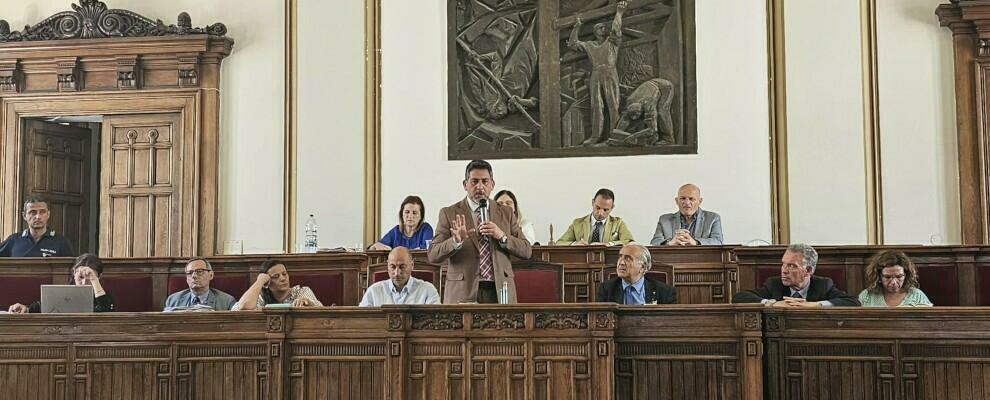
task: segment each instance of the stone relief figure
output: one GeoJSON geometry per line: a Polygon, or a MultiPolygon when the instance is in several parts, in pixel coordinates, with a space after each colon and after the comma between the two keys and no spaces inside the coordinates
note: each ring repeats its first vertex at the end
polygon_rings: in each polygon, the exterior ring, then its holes
{"type": "Polygon", "coordinates": [[[656,154],[697,154],[697,107],[694,0],[556,0],[547,4],[540,0],[448,0],[448,111],[447,152],[450,159],[505,158],[530,158],[656,154]]]}
{"type": "Polygon", "coordinates": [[[479,146],[499,150],[507,141],[521,147],[531,147],[533,133],[540,131],[539,114],[535,111],[538,101],[534,93],[538,59],[535,37],[536,6],[523,1],[502,1],[492,5],[483,0],[469,0],[463,5],[474,17],[474,21],[465,21],[458,31],[455,39],[461,59],[460,71],[461,77],[457,88],[461,103],[459,117],[462,128],[458,135],[457,141],[461,148],[472,149],[479,146]]]}
{"type": "Polygon", "coordinates": [[[592,65],[592,71],[587,86],[590,93],[591,121],[592,135],[584,141],[584,145],[603,143],[609,138],[609,134],[616,126],[619,120],[619,79],[616,67],[619,50],[622,40],[622,15],[627,6],[626,1],[620,1],[616,7],[617,11],[610,30],[604,22],[596,24],[593,30],[595,41],[579,41],[579,35],[582,22],[580,15],[576,19],[568,44],[572,50],[585,52],[592,65]],[[608,123],[605,123],[604,114],[607,110],[609,116],[608,123]]]}
{"type": "Polygon", "coordinates": [[[673,132],[673,125],[670,110],[674,92],[674,85],[669,81],[659,78],[655,78],[643,83],[632,92],[626,99],[626,107],[617,126],[613,132],[613,137],[610,141],[611,144],[639,144],[641,139],[645,139],[645,144],[669,145],[674,143],[673,132]],[[642,129],[635,131],[630,130],[637,122],[641,122],[642,129]]]}

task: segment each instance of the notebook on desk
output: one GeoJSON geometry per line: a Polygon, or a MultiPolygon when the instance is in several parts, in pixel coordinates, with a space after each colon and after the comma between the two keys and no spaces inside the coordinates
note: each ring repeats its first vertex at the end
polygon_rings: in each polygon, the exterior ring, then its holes
{"type": "Polygon", "coordinates": [[[87,285],[83,286],[67,285],[41,285],[41,313],[89,313],[93,312],[94,306],[94,296],[93,287],[87,285]]]}

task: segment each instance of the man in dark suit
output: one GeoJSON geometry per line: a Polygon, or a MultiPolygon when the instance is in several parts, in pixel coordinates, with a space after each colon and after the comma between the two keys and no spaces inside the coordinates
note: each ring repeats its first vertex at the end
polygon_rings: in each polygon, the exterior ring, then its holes
{"type": "Polygon", "coordinates": [[[835,287],[833,282],[830,278],[813,276],[817,264],[818,256],[816,251],[811,246],[804,244],[791,244],[783,254],[780,277],[770,277],[762,287],[755,289],[736,293],[733,299],[733,303],[760,303],[772,307],[820,307],[843,306],[860,306],[858,300],[835,287]]]}
{"type": "Polygon", "coordinates": [[[429,262],[447,264],[447,270],[443,304],[457,304],[463,302],[498,303],[498,291],[504,287],[508,290],[506,303],[516,303],[514,279],[510,256],[528,259],[531,255],[531,245],[524,237],[512,209],[489,200],[489,196],[494,187],[494,182],[491,165],[484,160],[474,160],[467,165],[463,186],[467,194],[466,198],[440,210],[435,236],[428,250],[429,262]],[[482,200],[487,203],[487,214],[481,205],[482,200]]]}
{"type": "Polygon", "coordinates": [[[621,248],[616,270],[618,277],[603,282],[599,285],[596,302],[612,302],[620,304],[675,304],[677,300],[677,294],[674,288],[658,280],[646,277],[645,275],[652,265],[651,254],[647,248],[638,244],[627,244],[621,248]]]}

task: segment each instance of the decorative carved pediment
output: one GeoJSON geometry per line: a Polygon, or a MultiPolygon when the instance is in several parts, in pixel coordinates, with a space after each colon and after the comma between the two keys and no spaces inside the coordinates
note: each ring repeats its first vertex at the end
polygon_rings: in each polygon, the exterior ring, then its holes
{"type": "Polygon", "coordinates": [[[118,9],[108,9],[106,3],[98,0],[79,0],[78,4],[71,4],[73,11],[65,11],[57,13],[36,24],[26,26],[22,31],[11,31],[7,21],[0,19],[0,42],[60,40],[65,39],[84,39],[118,37],[143,37],[179,35],[206,34],[216,36],[224,36],[227,30],[224,24],[217,23],[201,28],[192,27],[191,18],[187,12],[179,13],[177,24],[167,25],[160,20],[153,20],[131,11],[118,9]]]}

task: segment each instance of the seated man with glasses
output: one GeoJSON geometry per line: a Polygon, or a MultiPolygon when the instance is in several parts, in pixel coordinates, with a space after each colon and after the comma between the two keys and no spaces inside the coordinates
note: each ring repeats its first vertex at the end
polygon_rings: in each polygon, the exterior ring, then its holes
{"type": "Polygon", "coordinates": [[[186,282],[189,288],[172,294],[166,299],[164,311],[173,311],[199,309],[211,309],[217,311],[229,311],[236,302],[235,298],[225,292],[209,287],[214,276],[211,265],[207,260],[200,258],[189,260],[185,267],[186,282]]]}

